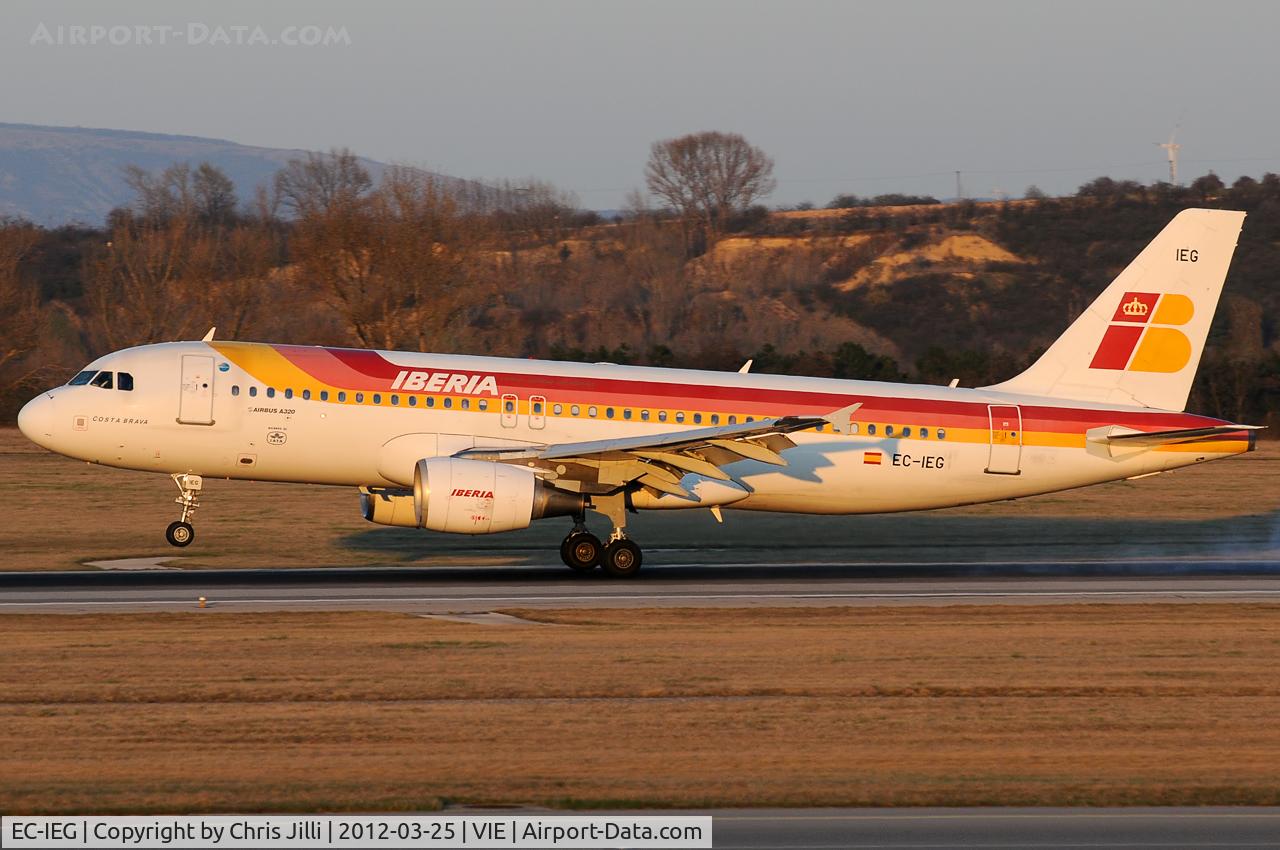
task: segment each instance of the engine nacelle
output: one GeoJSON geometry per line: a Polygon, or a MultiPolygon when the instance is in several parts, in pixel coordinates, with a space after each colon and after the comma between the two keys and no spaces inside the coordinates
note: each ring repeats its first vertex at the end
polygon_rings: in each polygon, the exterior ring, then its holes
{"type": "Polygon", "coordinates": [[[491,462],[451,458],[428,458],[419,460],[415,468],[413,498],[416,525],[435,531],[466,534],[484,534],[524,529],[535,519],[580,514],[585,510],[586,496],[557,490],[544,484],[534,473],[526,468],[491,462]]]}

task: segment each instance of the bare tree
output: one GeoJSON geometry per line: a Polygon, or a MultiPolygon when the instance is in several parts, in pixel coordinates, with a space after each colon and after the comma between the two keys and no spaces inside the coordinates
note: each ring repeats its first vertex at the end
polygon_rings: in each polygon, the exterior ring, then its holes
{"type": "Polygon", "coordinates": [[[346,324],[351,338],[362,345],[385,348],[404,346],[427,347],[453,309],[479,238],[477,218],[463,215],[451,193],[429,173],[409,168],[388,169],[378,189],[366,197],[334,201],[329,207],[307,203],[294,231],[291,252],[300,259],[304,277],[319,284],[326,298],[346,324]]]}
{"type": "Polygon", "coordinates": [[[185,163],[174,163],[158,174],[154,174],[136,165],[125,166],[125,181],[135,193],[133,209],[149,223],[156,224],[167,222],[173,218],[189,216],[194,212],[195,196],[193,189],[190,166],[185,163]]]}
{"type": "Polygon", "coordinates": [[[192,186],[196,214],[207,224],[224,225],[230,223],[234,216],[238,202],[233,181],[219,168],[207,162],[202,162],[196,169],[192,186]]]}
{"type": "MultiPolygon", "coordinates": [[[[710,240],[718,232],[726,218],[743,210],[775,189],[772,159],[760,149],[750,144],[739,134],[705,131],[653,143],[645,172],[649,191],[662,199],[682,216],[696,241],[710,240]]],[[[694,253],[701,253],[701,245],[694,245],[694,253]]]]}
{"type": "Polygon", "coordinates": [[[325,154],[310,152],[303,158],[293,158],[275,175],[275,188],[281,202],[301,218],[354,206],[372,187],[372,179],[355,154],[346,148],[333,150],[325,154]]]}
{"type": "Polygon", "coordinates": [[[89,309],[93,349],[103,351],[140,344],[185,338],[206,319],[203,311],[191,308],[200,301],[198,292],[189,292],[182,282],[190,261],[195,232],[188,219],[176,218],[167,224],[138,226],[127,222],[111,231],[110,238],[88,262],[85,277],[85,299],[89,309]]]}
{"type": "Polygon", "coordinates": [[[39,300],[36,284],[21,277],[19,265],[31,252],[38,242],[38,230],[28,223],[0,221],[0,369],[30,352],[39,341],[39,300]]]}

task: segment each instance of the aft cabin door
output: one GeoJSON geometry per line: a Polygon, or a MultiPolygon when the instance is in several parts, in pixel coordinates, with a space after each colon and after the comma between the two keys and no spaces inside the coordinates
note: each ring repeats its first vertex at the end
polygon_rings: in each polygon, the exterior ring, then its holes
{"type": "Polygon", "coordinates": [[[990,435],[990,448],[989,461],[985,472],[993,474],[1020,474],[1020,460],[1022,444],[1022,425],[1020,408],[1016,406],[989,405],[990,435]]]}
{"type": "Polygon", "coordinates": [[[210,356],[194,355],[183,355],[179,414],[176,421],[183,424],[213,425],[213,404],[214,358],[210,356]]]}

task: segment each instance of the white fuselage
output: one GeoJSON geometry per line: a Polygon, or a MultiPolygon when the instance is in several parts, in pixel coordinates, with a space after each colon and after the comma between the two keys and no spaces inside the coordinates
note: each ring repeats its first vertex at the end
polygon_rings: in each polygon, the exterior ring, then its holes
{"type": "Polygon", "coordinates": [[[846,514],[926,509],[1014,498],[1147,474],[1248,451],[1251,441],[1242,435],[1177,445],[1119,451],[1090,439],[1090,431],[1117,425],[1149,431],[1224,424],[1217,420],[1182,413],[1014,395],[986,390],[479,357],[189,341],[144,346],[106,355],[85,368],[131,376],[132,390],[88,384],[50,389],[24,408],[19,425],[34,441],[61,454],[112,467],[213,477],[368,487],[410,487],[416,460],[478,447],[543,446],[625,436],[647,435],[775,416],[824,414],[857,401],[863,404],[854,417],[857,433],[844,435],[825,430],[794,433],[782,468],[746,459],[724,469],[751,494],[734,508],[828,514],[846,514]]]}

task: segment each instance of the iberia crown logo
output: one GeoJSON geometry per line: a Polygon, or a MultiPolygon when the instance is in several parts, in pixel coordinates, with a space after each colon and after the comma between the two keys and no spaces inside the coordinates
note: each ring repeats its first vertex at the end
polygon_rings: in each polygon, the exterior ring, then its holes
{"type": "Polygon", "coordinates": [[[1148,313],[1148,307],[1135,295],[1133,300],[1123,305],[1122,311],[1126,316],[1133,317],[1145,317],[1148,313]]]}
{"type": "Polygon", "coordinates": [[[1185,325],[1194,315],[1194,303],[1183,294],[1128,292],[1122,296],[1089,368],[1144,372],[1173,373],[1185,368],[1191,359],[1192,347],[1187,336],[1175,327],[1185,325]]]}

